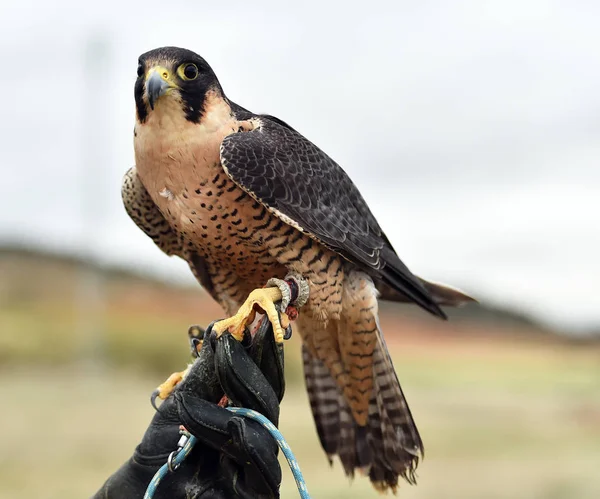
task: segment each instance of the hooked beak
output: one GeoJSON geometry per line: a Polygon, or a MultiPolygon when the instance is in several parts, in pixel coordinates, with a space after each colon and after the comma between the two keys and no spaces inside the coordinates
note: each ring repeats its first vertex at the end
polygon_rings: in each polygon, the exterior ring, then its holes
{"type": "Polygon", "coordinates": [[[159,69],[152,69],[149,74],[146,80],[146,91],[148,102],[153,111],[154,106],[159,97],[165,94],[172,86],[168,80],[168,73],[159,69]]]}

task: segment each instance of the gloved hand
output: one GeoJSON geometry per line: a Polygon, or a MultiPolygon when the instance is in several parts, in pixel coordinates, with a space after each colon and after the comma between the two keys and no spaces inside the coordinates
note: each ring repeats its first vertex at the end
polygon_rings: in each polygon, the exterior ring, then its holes
{"type": "Polygon", "coordinates": [[[233,405],[253,409],[263,414],[274,424],[278,425],[279,405],[284,393],[283,358],[283,347],[275,343],[271,324],[264,319],[251,342],[249,333],[241,344],[227,333],[216,339],[211,333],[211,326],[207,329],[205,339],[196,360],[185,378],[159,408],[132,457],[106,481],[102,488],[95,494],[94,499],[129,499],[142,498],[150,481],[156,472],[167,460],[170,453],[178,447],[180,424],[199,439],[182,466],[162,479],[154,499],[202,498],[278,498],[281,479],[281,470],[277,461],[278,447],[271,435],[257,422],[235,414],[217,404],[225,394],[233,405]]]}

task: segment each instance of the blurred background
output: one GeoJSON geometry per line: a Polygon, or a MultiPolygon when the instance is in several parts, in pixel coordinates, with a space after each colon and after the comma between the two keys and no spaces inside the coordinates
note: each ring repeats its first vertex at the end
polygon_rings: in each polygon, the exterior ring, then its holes
{"type": "MultiPolygon", "coordinates": [[[[158,46],[177,45],[197,51],[211,63],[229,98],[254,111],[271,113],[288,122],[338,161],[358,185],[403,260],[420,276],[457,285],[480,299],[481,305],[453,312],[450,323],[441,323],[410,307],[382,304],[382,323],[398,372],[427,448],[417,487],[402,486],[398,495],[408,498],[600,498],[600,258],[600,91],[600,5],[581,1],[461,1],[279,2],[93,2],[20,0],[0,4],[2,75],[0,257],[0,498],[76,498],[90,496],[131,453],[153,414],[147,398],[157,384],[188,361],[187,326],[221,317],[221,311],[194,282],[183,262],[167,258],[127,217],[120,201],[120,178],[132,164],[133,88],[139,54],[158,46]]],[[[338,462],[330,469],[318,443],[304,390],[297,333],[287,346],[288,391],[282,407],[282,430],[295,450],[314,498],[376,497],[365,479],[346,480],[338,462]]],[[[297,497],[289,471],[282,486],[282,497],[297,497]]]]}

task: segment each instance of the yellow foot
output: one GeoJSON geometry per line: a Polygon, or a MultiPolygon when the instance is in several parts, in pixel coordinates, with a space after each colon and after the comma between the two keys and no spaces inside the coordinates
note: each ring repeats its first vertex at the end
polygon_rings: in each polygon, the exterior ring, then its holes
{"type": "Polygon", "coordinates": [[[158,386],[156,390],[152,393],[151,398],[151,403],[155,410],[158,410],[156,403],[157,398],[164,400],[173,392],[175,388],[185,377],[188,373],[190,368],[188,366],[185,371],[172,373],[167,380],[158,386]]]}
{"type": "Polygon", "coordinates": [[[227,319],[216,322],[213,326],[213,330],[217,337],[221,336],[224,332],[228,331],[239,341],[243,340],[245,327],[252,323],[255,317],[255,305],[261,308],[272,325],[276,341],[280,343],[284,340],[284,329],[280,321],[278,313],[274,304],[282,299],[282,295],[280,289],[276,287],[265,288],[257,289],[253,290],[235,315],[227,319]]]}

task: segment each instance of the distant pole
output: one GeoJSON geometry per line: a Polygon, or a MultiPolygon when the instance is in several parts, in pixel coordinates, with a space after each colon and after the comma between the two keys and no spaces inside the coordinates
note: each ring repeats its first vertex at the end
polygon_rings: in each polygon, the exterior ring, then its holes
{"type": "Polygon", "coordinates": [[[106,203],[106,165],[109,164],[111,147],[109,129],[110,92],[112,71],[112,62],[110,44],[106,37],[99,35],[90,37],[86,43],[84,55],[83,70],[84,90],[81,109],[82,153],[80,169],[80,202],[82,254],[89,264],[81,266],[75,300],[76,314],[75,324],[77,337],[81,339],[80,344],[80,353],[85,365],[98,368],[104,364],[106,339],[106,294],[104,277],[99,266],[98,249],[99,235],[102,235],[105,221],[103,215],[106,203]]]}

